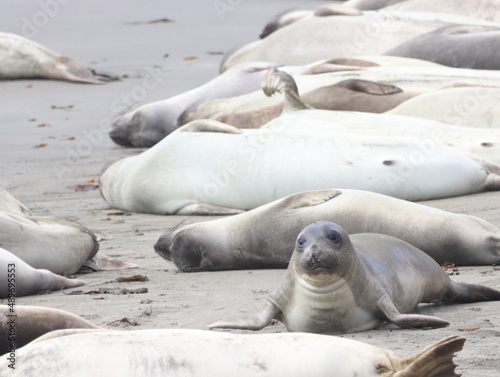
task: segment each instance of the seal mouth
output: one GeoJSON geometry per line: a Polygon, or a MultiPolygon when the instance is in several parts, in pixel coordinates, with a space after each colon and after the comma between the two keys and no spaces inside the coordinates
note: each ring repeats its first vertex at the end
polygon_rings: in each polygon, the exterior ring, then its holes
{"type": "Polygon", "coordinates": [[[328,267],[320,265],[308,265],[306,269],[309,273],[316,274],[331,274],[333,271],[333,267],[328,267]]]}

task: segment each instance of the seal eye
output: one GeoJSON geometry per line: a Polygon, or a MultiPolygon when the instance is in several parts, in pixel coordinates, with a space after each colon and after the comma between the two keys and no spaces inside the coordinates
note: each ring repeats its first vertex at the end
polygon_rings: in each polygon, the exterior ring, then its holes
{"type": "Polygon", "coordinates": [[[338,234],[336,233],[332,233],[328,234],[327,238],[332,241],[332,242],[337,243],[340,241],[340,238],[338,234]]]}
{"type": "Polygon", "coordinates": [[[300,248],[305,244],[306,240],[304,237],[300,237],[299,239],[298,237],[297,244],[298,248],[300,248]]]}

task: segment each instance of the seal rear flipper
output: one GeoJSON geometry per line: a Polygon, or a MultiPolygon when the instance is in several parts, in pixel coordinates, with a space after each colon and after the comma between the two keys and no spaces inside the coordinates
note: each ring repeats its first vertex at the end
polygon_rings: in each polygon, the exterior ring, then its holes
{"type": "Polygon", "coordinates": [[[444,295],[443,300],[444,303],[466,303],[488,301],[500,301],[500,291],[496,289],[481,285],[473,284],[462,283],[458,283],[452,282],[452,285],[447,293],[444,295]]]}
{"type": "Polygon", "coordinates": [[[259,330],[271,324],[272,320],[276,317],[281,316],[281,311],[279,307],[274,303],[270,300],[267,300],[261,310],[253,317],[231,321],[217,321],[207,326],[208,329],[221,328],[232,329],[259,330]]]}
{"type": "Polygon", "coordinates": [[[243,210],[219,206],[214,205],[206,203],[198,203],[194,204],[190,204],[183,207],[176,211],[174,215],[198,215],[202,216],[231,215],[239,214],[245,211],[243,210]]]}
{"type": "Polygon", "coordinates": [[[426,348],[422,351],[415,355],[406,359],[400,360],[398,363],[402,369],[394,374],[394,377],[456,377],[461,376],[455,373],[456,364],[452,361],[456,353],[463,349],[465,338],[460,336],[450,336],[426,348]]]}
{"type": "Polygon", "coordinates": [[[106,76],[97,74],[91,69],[85,66],[75,59],[70,57],[63,56],[59,56],[56,61],[47,61],[41,64],[41,75],[47,78],[59,79],[73,82],[97,84],[102,84],[108,81],[112,81],[110,75],[106,76]]]}
{"type": "Polygon", "coordinates": [[[243,131],[231,125],[224,123],[211,119],[197,119],[183,126],[178,129],[179,132],[214,132],[236,134],[241,134],[243,131]]]}
{"type": "Polygon", "coordinates": [[[446,327],[450,323],[437,317],[417,314],[403,314],[396,308],[390,297],[386,294],[377,302],[376,306],[387,320],[402,328],[431,328],[446,327]]]}

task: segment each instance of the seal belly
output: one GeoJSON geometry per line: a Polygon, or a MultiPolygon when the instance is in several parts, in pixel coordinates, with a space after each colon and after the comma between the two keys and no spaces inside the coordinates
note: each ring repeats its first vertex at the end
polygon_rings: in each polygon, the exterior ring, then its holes
{"type": "Polygon", "coordinates": [[[382,321],[374,315],[373,311],[369,312],[358,306],[353,293],[350,289],[345,279],[340,279],[333,284],[325,287],[315,287],[303,281],[297,284],[291,304],[288,308],[284,309],[285,324],[288,330],[292,332],[307,332],[329,334],[336,334],[350,332],[356,332],[369,330],[377,327],[381,325],[382,321]]]}

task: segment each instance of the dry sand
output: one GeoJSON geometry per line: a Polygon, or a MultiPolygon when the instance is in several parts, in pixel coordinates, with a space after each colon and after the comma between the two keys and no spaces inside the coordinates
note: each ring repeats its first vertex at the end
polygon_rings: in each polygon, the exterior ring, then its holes
{"type": "MultiPolygon", "coordinates": [[[[217,74],[222,53],[255,39],[268,19],[282,10],[294,7],[314,7],[322,1],[281,1],[245,0],[225,3],[239,4],[219,17],[214,7],[215,1],[115,0],[53,1],[51,10],[44,10],[41,2],[22,2],[7,0],[0,3],[0,20],[3,30],[26,35],[50,48],[76,58],[97,68],[128,76],[120,82],[103,85],[88,85],[38,80],[0,82],[1,124],[0,149],[0,184],[24,203],[37,215],[53,215],[70,218],[110,234],[115,238],[101,242],[100,253],[138,264],[139,269],[96,273],[79,276],[88,283],[81,288],[86,291],[102,288],[148,288],[148,294],[128,295],[68,295],[62,292],[18,298],[17,305],[39,305],[67,310],[101,326],[125,331],[150,328],[202,328],[215,320],[238,317],[256,311],[283,275],[283,270],[261,270],[179,274],[174,266],[154,253],[153,245],[164,230],[177,224],[183,217],[136,214],[119,215],[106,204],[97,190],[77,191],[71,188],[97,178],[104,165],[139,151],[117,147],[108,137],[103,125],[125,108],[169,97],[201,84],[217,74]],[[148,282],[118,283],[115,278],[135,274],[148,275],[148,282]],[[152,71],[156,72],[158,86],[144,90],[144,80],[152,71]],[[130,24],[168,17],[174,21],[149,24],[130,24]],[[123,318],[136,322],[138,326],[112,323],[123,318]]],[[[460,334],[467,338],[464,350],[457,356],[458,370],[465,376],[498,376],[500,369],[500,302],[443,306],[425,306],[420,310],[450,321],[450,327],[433,330],[405,330],[387,328],[344,336],[409,355],[447,335],[460,334]]],[[[500,226],[500,192],[425,202],[430,206],[478,216],[500,226]]],[[[500,272],[491,266],[460,269],[460,273],[454,280],[484,284],[500,289],[500,272]]],[[[286,332],[283,325],[275,325],[262,332],[286,332]]],[[[187,221],[206,221],[210,218],[194,217],[187,221]]]]}

